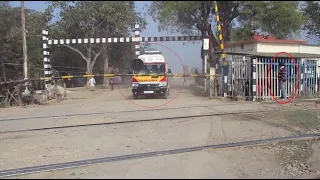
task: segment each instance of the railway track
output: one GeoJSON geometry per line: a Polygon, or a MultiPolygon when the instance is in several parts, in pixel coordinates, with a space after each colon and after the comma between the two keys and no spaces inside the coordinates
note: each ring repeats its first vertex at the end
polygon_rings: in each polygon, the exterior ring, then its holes
{"type": "Polygon", "coordinates": [[[0,134],[9,133],[25,132],[36,131],[40,131],[62,129],[70,128],[85,127],[95,126],[108,125],[122,124],[133,123],[149,122],[162,121],[172,120],[183,119],[196,118],[207,117],[222,116],[233,115],[252,114],[263,113],[276,112],[280,112],[287,111],[285,112],[295,111],[291,109],[290,110],[286,110],[272,109],[273,110],[259,111],[245,111],[241,112],[217,113],[205,114],[199,115],[179,116],[172,117],[156,118],[151,119],[133,120],[129,120],[114,122],[93,123],[89,124],[72,125],[66,126],[55,126],[53,127],[35,128],[26,129],[16,130],[0,131],[0,134]]]}
{"type": "Polygon", "coordinates": [[[114,162],[119,161],[138,159],[152,157],[168,155],[178,154],[199,151],[207,149],[215,149],[232,148],[241,147],[254,146],[266,144],[270,143],[286,141],[295,140],[301,140],[318,139],[320,138],[320,134],[301,134],[303,135],[281,137],[249,141],[245,141],[229,143],[221,144],[192,147],[183,148],[167,150],[142,153],[125,155],[92,159],[91,159],[54,164],[35,166],[31,167],[19,168],[15,169],[3,170],[0,171],[0,178],[10,177],[14,176],[30,174],[44,172],[74,168],[82,167],[100,163],[114,162]]]}
{"type": "Polygon", "coordinates": [[[23,117],[15,118],[8,118],[0,119],[0,122],[10,121],[27,120],[50,118],[56,118],[71,117],[80,116],[99,115],[109,114],[122,113],[126,113],[141,112],[160,111],[172,110],[181,109],[185,109],[202,107],[206,108],[207,107],[226,106],[234,105],[238,105],[238,103],[228,103],[226,104],[212,105],[208,105],[190,106],[181,107],[165,108],[148,109],[144,110],[136,110],[118,111],[106,111],[102,112],[86,113],[70,114],[60,115],[42,116],[23,117]]]}

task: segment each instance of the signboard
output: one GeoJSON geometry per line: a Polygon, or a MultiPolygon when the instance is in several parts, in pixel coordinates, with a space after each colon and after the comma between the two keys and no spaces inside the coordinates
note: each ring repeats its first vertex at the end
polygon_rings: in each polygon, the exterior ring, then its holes
{"type": "Polygon", "coordinates": [[[209,50],[209,38],[204,38],[203,41],[203,50],[209,50]]]}

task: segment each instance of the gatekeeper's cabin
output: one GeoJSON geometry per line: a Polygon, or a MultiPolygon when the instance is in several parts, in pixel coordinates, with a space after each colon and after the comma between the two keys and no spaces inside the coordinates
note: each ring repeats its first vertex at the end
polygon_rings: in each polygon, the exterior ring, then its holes
{"type": "Polygon", "coordinates": [[[227,92],[228,96],[245,96],[250,100],[263,100],[272,99],[272,95],[277,98],[280,97],[279,82],[278,84],[277,74],[279,67],[279,62],[284,62],[287,70],[287,81],[286,86],[288,98],[294,96],[303,96],[307,97],[318,95],[320,91],[319,86],[320,88],[320,45],[315,45],[307,44],[307,41],[297,40],[289,40],[277,39],[271,36],[254,36],[250,39],[245,41],[231,43],[225,45],[226,60],[229,64],[226,66],[220,66],[221,74],[222,72],[224,78],[221,78],[221,83],[227,84],[227,92]]]}

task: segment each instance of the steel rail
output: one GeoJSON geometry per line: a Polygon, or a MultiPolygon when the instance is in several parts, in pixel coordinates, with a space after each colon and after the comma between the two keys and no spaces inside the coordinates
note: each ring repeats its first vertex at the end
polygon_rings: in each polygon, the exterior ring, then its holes
{"type": "Polygon", "coordinates": [[[133,154],[116,156],[91,159],[76,161],[37,166],[21,168],[4,170],[0,170],[0,178],[22,175],[59,170],[65,169],[76,168],[90,165],[94,164],[112,162],[137,159],[152,157],[167,155],[179,154],[184,153],[199,151],[206,149],[215,149],[230,148],[252,146],[261,145],[271,143],[284,141],[295,140],[320,139],[320,134],[301,134],[303,135],[289,136],[257,140],[236,142],[221,144],[200,146],[175,149],[142,153],[133,154]]]}
{"type": "Polygon", "coordinates": [[[262,113],[286,111],[295,111],[291,109],[289,110],[285,110],[271,109],[273,110],[259,111],[251,111],[235,112],[231,112],[225,113],[227,112],[219,113],[205,114],[199,115],[179,116],[172,117],[156,118],[151,119],[133,120],[113,122],[94,123],[88,124],[73,125],[65,126],[58,126],[50,127],[38,128],[26,129],[16,130],[0,131],[0,134],[9,133],[25,132],[36,131],[40,131],[58,129],[74,128],[81,127],[97,126],[106,125],[124,124],[133,123],[149,122],[160,121],[172,120],[181,119],[197,118],[204,117],[223,116],[231,115],[250,114],[262,113]]]}
{"type": "Polygon", "coordinates": [[[227,104],[211,105],[207,105],[189,106],[180,107],[164,108],[149,109],[141,110],[134,110],[116,111],[110,111],[100,112],[86,113],[70,114],[60,115],[42,116],[21,117],[15,118],[8,118],[0,119],[0,122],[7,121],[13,121],[35,119],[54,118],[72,117],[79,116],[97,115],[121,113],[143,112],[155,111],[159,111],[164,110],[162,111],[181,109],[196,108],[205,107],[203,108],[210,107],[222,106],[235,105],[239,105],[236,103],[229,103],[227,104]]]}

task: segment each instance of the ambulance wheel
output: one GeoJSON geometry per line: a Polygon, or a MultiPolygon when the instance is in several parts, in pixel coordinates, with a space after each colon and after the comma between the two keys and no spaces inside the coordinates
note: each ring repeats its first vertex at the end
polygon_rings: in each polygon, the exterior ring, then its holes
{"type": "Polygon", "coordinates": [[[169,95],[169,92],[167,90],[162,96],[163,99],[167,99],[169,95]]]}
{"type": "Polygon", "coordinates": [[[138,95],[133,95],[133,99],[138,99],[138,95]]]}

